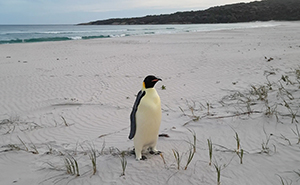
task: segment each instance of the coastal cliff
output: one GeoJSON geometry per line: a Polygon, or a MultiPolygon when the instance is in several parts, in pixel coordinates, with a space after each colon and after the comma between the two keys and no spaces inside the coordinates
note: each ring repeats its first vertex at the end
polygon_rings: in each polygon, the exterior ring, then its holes
{"type": "Polygon", "coordinates": [[[291,21],[300,20],[300,0],[263,0],[261,1],[256,1],[248,3],[240,3],[228,5],[220,6],[213,7],[205,10],[182,12],[177,12],[172,14],[150,15],[142,17],[128,18],[117,18],[104,20],[100,20],[86,23],[82,23],[78,25],[123,25],[146,24],[188,24],[211,23],[235,23],[240,22],[263,21],[268,21],[272,20],[283,21],[291,21]]]}

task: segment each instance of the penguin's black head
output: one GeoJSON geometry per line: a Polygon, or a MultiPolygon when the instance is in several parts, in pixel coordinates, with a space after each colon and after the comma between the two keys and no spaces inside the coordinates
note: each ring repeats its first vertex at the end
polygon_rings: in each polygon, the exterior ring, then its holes
{"type": "Polygon", "coordinates": [[[143,82],[144,88],[147,88],[145,89],[149,88],[153,88],[155,84],[159,81],[163,81],[161,79],[156,77],[152,75],[148,75],[144,80],[143,82]]]}

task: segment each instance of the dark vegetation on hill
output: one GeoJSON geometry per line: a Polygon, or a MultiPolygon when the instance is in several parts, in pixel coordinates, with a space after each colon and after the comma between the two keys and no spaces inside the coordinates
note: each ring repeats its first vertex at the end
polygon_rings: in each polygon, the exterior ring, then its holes
{"type": "Polygon", "coordinates": [[[240,3],[228,5],[220,6],[213,7],[205,10],[184,12],[178,12],[171,14],[153,15],[149,15],[144,17],[126,18],[121,18],[102,20],[86,23],[82,23],[78,25],[120,25],[143,24],[188,24],[211,23],[233,23],[240,22],[263,21],[268,21],[272,20],[283,21],[291,21],[300,20],[300,0],[262,0],[248,3],[240,3]]]}

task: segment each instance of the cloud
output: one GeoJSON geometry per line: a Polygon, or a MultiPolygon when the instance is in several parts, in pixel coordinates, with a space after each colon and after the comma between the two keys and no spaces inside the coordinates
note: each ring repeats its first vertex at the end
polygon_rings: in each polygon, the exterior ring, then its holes
{"type": "MultiPolygon", "coordinates": [[[[12,11],[26,11],[26,9],[32,11],[40,12],[41,10],[45,12],[104,12],[117,11],[137,9],[186,9],[188,8],[193,9],[201,9],[223,4],[227,4],[231,3],[242,2],[239,0],[183,0],[108,0],[84,0],[86,1],[78,0],[8,0],[0,0],[0,5],[4,8],[0,8],[0,10],[6,8],[10,9],[12,11]]],[[[248,2],[250,1],[246,0],[248,2]]]]}

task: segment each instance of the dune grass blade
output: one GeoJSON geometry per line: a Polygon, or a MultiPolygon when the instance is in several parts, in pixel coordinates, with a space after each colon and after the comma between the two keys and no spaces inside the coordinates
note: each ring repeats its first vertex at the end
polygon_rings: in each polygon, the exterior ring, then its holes
{"type": "Polygon", "coordinates": [[[61,117],[63,121],[65,126],[69,126],[69,125],[66,121],[66,120],[62,115],[61,117]]]}
{"type": "Polygon", "coordinates": [[[220,179],[221,181],[221,174],[222,166],[218,166],[220,165],[213,163],[215,164],[213,164],[216,170],[217,174],[217,184],[220,185],[221,183],[220,179]]]}
{"type": "Polygon", "coordinates": [[[122,169],[122,173],[121,176],[125,176],[125,173],[127,165],[127,160],[125,156],[125,151],[122,151],[119,157],[121,162],[122,169]]]}
{"type": "Polygon", "coordinates": [[[162,153],[160,153],[160,155],[162,159],[164,164],[166,165],[166,162],[162,153]]]}
{"type": "Polygon", "coordinates": [[[64,158],[64,161],[67,173],[69,174],[73,174],[72,168],[71,167],[71,163],[69,159],[68,158],[64,158]]]}
{"type": "Polygon", "coordinates": [[[212,151],[213,153],[212,147],[212,143],[211,139],[207,139],[208,143],[209,155],[209,164],[211,167],[212,157],[212,151]]]}
{"type": "Polygon", "coordinates": [[[243,160],[244,150],[242,148],[238,154],[237,152],[237,154],[240,159],[240,164],[243,164],[243,160]]]}
{"type": "Polygon", "coordinates": [[[88,156],[89,154],[89,157],[92,163],[93,171],[93,175],[95,175],[97,171],[97,159],[95,147],[91,147],[88,156]]]}
{"type": "Polygon", "coordinates": [[[188,141],[189,145],[190,143],[190,148],[188,152],[188,156],[186,165],[184,169],[186,170],[188,167],[188,166],[191,162],[196,152],[196,149],[197,139],[195,131],[188,129],[188,131],[192,134],[193,138],[193,141],[188,141]]]}
{"type": "Polygon", "coordinates": [[[193,141],[191,142],[189,141],[188,143],[192,146],[194,151],[192,152],[196,153],[196,150],[197,138],[196,134],[194,130],[188,129],[188,131],[192,134],[193,138],[193,141]]]}
{"type": "Polygon", "coordinates": [[[240,149],[240,140],[239,136],[237,132],[235,132],[235,140],[236,138],[237,147],[236,152],[239,153],[240,149]]]}
{"type": "Polygon", "coordinates": [[[194,156],[195,152],[194,146],[192,146],[192,147],[189,151],[189,153],[186,165],[184,169],[187,170],[188,166],[191,162],[194,156]]]}
{"type": "Polygon", "coordinates": [[[182,157],[183,156],[180,156],[179,152],[176,150],[172,149],[173,153],[174,156],[177,164],[177,169],[179,170],[180,169],[180,165],[182,157]]]}
{"type": "Polygon", "coordinates": [[[18,136],[17,135],[18,138],[25,148],[25,151],[29,151],[28,148],[23,140],[18,136]]]}

